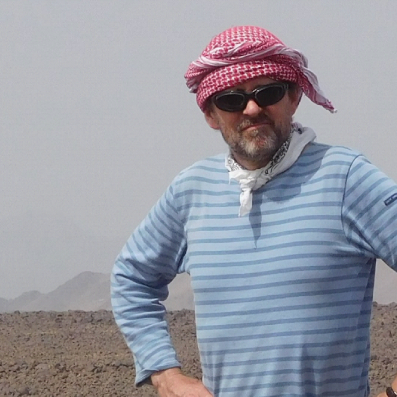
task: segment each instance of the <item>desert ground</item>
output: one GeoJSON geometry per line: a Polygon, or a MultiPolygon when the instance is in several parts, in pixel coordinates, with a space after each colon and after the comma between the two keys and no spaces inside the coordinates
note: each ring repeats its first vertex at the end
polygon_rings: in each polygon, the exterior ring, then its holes
{"type": "MultiPolygon", "coordinates": [[[[57,312],[46,312],[17,312],[0,314],[0,396],[29,396],[52,397],[57,396],[80,397],[99,396],[130,397],[155,397],[156,393],[151,386],[144,386],[138,389],[134,385],[135,372],[132,357],[114,321],[110,311],[85,312],[81,311],[57,312]]],[[[375,396],[389,384],[397,370],[397,304],[379,305],[375,303],[373,312],[372,329],[372,350],[370,375],[372,390],[371,396],[375,396]]],[[[196,344],[194,325],[194,312],[187,310],[169,312],[169,322],[174,342],[185,372],[195,377],[200,377],[200,366],[196,344]]]]}

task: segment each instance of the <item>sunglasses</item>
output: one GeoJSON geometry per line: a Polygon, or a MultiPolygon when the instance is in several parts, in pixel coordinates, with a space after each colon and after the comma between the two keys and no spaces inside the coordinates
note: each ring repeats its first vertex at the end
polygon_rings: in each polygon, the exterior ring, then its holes
{"type": "Polygon", "coordinates": [[[269,106],[277,103],[283,98],[288,88],[288,83],[280,82],[261,86],[256,88],[250,92],[246,92],[242,90],[222,92],[213,96],[213,104],[221,110],[229,112],[234,112],[243,111],[246,107],[249,100],[253,99],[259,107],[264,107],[269,106]]]}

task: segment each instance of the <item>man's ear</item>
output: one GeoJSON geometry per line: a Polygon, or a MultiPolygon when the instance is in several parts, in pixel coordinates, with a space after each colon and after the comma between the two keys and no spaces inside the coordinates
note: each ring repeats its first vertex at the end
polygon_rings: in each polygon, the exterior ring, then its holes
{"type": "Polygon", "coordinates": [[[219,124],[217,116],[214,112],[214,111],[211,107],[207,107],[207,108],[204,112],[204,114],[206,121],[210,127],[214,129],[219,130],[219,124]]]}
{"type": "Polygon", "coordinates": [[[288,96],[289,95],[292,107],[292,113],[293,115],[296,111],[302,98],[303,93],[301,89],[297,86],[292,90],[288,92],[288,96]]]}

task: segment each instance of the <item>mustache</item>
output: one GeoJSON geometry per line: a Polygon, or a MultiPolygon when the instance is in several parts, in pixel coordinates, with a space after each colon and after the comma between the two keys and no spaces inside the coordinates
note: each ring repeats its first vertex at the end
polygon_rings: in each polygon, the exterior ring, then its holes
{"type": "Polygon", "coordinates": [[[264,116],[258,116],[260,117],[246,119],[241,122],[237,127],[237,131],[240,132],[244,129],[257,124],[268,123],[272,123],[272,122],[268,117],[264,116]]]}

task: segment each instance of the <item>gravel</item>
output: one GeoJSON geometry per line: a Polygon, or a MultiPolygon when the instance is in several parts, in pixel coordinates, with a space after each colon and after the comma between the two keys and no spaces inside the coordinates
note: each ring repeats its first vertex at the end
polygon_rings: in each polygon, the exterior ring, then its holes
{"type": "MultiPolygon", "coordinates": [[[[111,311],[83,312],[85,311],[42,312],[17,312],[0,314],[0,396],[29,396],[52,397],[56,396],[77,397],[102,396],[127,397],[153,397],[158,396],[151,386],[145,385],[138,389],[134,387],[135,370],[131,355],[114,321],[111,311]]],[[[397,304],[381,305],[374,303],[371,340],[372,348],[370,377],[372,389],[371,396],[375,396],[387,386],[397,373],[397,348],[395,344],[397,333],[397,304]]],[[[194,312],[189,310],[169,312],[168,319],[173,339],[185,373],[198,378],[201,376],[194,325],[194,312]]]]}

